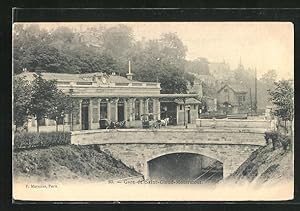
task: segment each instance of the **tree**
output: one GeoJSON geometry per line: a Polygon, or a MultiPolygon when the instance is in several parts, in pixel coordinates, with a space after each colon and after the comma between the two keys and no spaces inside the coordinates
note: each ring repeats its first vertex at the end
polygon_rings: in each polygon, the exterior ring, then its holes
{"type": "Polygon", "coordinates": [[[106,52],[109,53],[117,58],[121,57],[132,47],[134,42],[133,37],[133,32],[131,28],[125,25],[117,25],[119,26],[109,28],[104,31],[102,36],[103,38],[103,46],[106,52]]]}
{"type": "Polygon", "coordinates": [[[266,106],[271,105],[271,102],[269,101],[269,97],[265,97],[270,95],[269,94],[268,91],[270,88],[271,90],[273,86],[275,81],[276,81],[277,75],[275,70],[269,70],[267,73],[263,74],[261,78],[257,81],[257,95],[258,107],[261,108],[265,108],[266,106]]]}
{"type": "Polygon", "coordinates": [[[39,74],[34,74],[35,79],[32,81],[31,86],[32,86],[31,91],[31,98],[29,110],[29,113],[35,117],[37,121],[37,132],[39,132],[39,124],[40,120],[44,118],[51,110],[55,106],[56,98],[58,90],[56,85],[56,81],[52,80],[46,80],[42,78],[42,73],[37,73],[39,74]]]}
{"type": "Polygon", "coordinates": [[[262,75],[261,80],[262,81],[267,84],[273,84],[275,81],[277,77],[277,75],[276,70],[272,69],[262,75]]]}
{"type": "Polygon", "coordinates": [[[184,79],[188,81],[192,87],[193,85],[194,87],[195,76],[187,72],[185,72],[184,75],[184,79]]]}
{"type": "Polygon", "coordinates": [[[106,28],[89,28],[74,34],[74,30],[67,27],[58,27],[53,30],[47,31],[41,29],[36,24],[29,26],[18,24],[14,26],[14,56],[13,60],[15,73],[21,73],[25,67],[29,71],[41,71],[61,73],[82,73],[103,72],[107,73],[116,72],[125,77],[128,69],[128,60],[132,60],[132,71],[136,80],[155,82],[157,81],[161,83],[162,93],[187,93],[187,80],[192,84],[194,79],[185,72],[185,62],[186,48],[176,33],[172,33],[162,34],[159,39],[149,40],[135,41],[133,35],[132,29],[128,26],[122,25],[106,28]],[[91,38],[96,37],[96,39],[91,38]]]}
{"type": "Polygon", "coordinates": [[[135,79],[145,81],[149,81],[154,82],[158,81],[161,85],[161,93],[187,93],[187,79],[192,83],[193,81],[193,77],[185,73],[184,69],[185,59],[185,53],[186,49],[181,41],[176,34],[169,33],[162,35],[160,39],[150,40],[143,44],[145,45],[136,45],[136,52],[132,58],[132,71],[135,75],[135,79]]]}
{"type": "Polygon", "coordinates": [[[31,88],[29,82],[24,79],[24,77],[17,77],[19,78],[14,78],[13,89],[13,111],[14,121],[17,129],[23,126],[26,121],[27,121],[31,99],[31,88]]]}
{"type": "Polygon", "coordinates": [[[208,75],[210,74],[209,69],[208,63],[209,65],[209,63],[207,59],[205,58],[198,58],[195,60],[191,61],[187,61],[185,65],[185,69],[187,72],[194,73],[201,75],[208,75]]]}
{"type": "Polygon", "coordinates": [[[292,121],[294,116],[294,91],[292,86],[289,81],[285,80],[282,80],[274,83],[275,86],[273,90],[268,90],[269,93],[271,97],[270,99],[273,104],[275,105],[275,109],[272,113],[280,119],[283,120],[285,125],[284,126],[286,132],[288,132],[286,125],[286,121],[292,121]]]}
{"type": "Polygon", "coordinates": [[[47,113],[48,115],[46,116],[50,119],[54,120],[56,123],[56,131],[58,131],[58,125],[59,125],[61,121],[63,125],[64,123],[64,118],[65,114],[70,113],[72,109],[72,104],[73,99],[69,96],[65,94],[60,90],[54,93],[54,95],[55,100],[52,104],[51,109],[50,107],[47,113]]]}

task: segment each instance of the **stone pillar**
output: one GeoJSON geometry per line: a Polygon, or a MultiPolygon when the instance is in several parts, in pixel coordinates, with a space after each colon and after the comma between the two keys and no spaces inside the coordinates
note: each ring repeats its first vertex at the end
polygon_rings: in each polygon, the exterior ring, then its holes
{"type": "Polygon", "coordinates": [[[149,112],[148,108],[149,98],[146,98],[144,102],[145,102],[144,107],[144,113],[146,114],[150,113],[149,112]]]}
{"type": "Polygon", "coordinates": [[[79,120],[79,126],[80,128],[78,129],[82,130],[82,101],[84,100],[80,99],[79,102],[79,118],[78,116],[79,120]]]}
{"type": "Polygon", "coordinates": [[[176,125],[179,124],[179,112],[182,112],[180,110],[180,106],[181,105],[177,104],[176,109],[176,125]]]}
{"type": "Polygon", "coordinates": [[[49,119],[47,118],[45,118],[45,126],[49,126],[49,119]]]}
{"type": "Polygon", "coordinates": [[[130,121],[134,121],[135,119],[135,100],[137,99],[133,98],[132,97],[130,104],[130,121]]]}
{"type": "Polygon", "coordinates": [[[157,112],[156,103],[156,99],[154,98],[152,99],[153,105],[153,120],[157,120],[157,112]]]}
{"type": "Polygon", "coordinates": [[[132,121],[132,99],[128,99],[127,103],[128,105],[128,120],[131,121],[132,121]]]}
{"type": "Polygon", "coordinates": [[[154,120],[160,120],[160,103],[159,98],[155,98],[154,100],[153,98],[153,105],[154,115],[155,113],[154,117],[154,120]]]}
{"type": "Polygon", "coordinates": [[[107,98],[107,119],[110,120],[111,120],[111,104],[109,103],[111,103],[109,98],[108,100],[107,98]]]}
{"type": "Polygon", "coordinates": [[[89,130],[92,129],[92,125],[93,115],[92,111],[93,109],[93,99],[89,99],[88,112],[88,117],[89,127],[88,128],[89,130]]]}

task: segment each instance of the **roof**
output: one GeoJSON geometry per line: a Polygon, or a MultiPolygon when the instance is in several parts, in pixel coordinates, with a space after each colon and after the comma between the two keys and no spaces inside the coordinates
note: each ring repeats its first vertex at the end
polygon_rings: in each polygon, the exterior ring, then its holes
{"type": "Polygon", "coordinates": [[[225,85],[221,87],[218,91],[218,93],[226,87],[226,86],[230,88],[236,93],[247,93],[247,90],[242,86],[238,84],[225,84],[225,85]]]}
{"type": "Polygon", "coordinates": [[[154,94],[149,94],[145,93],[133,94],[135,93],[126,94],[118,93],[120,94],[112,93],[108,93],[98,92],[93,94],[79,93],[75,93],[71,96],[76,97],[91,97],[110,98],[119,98],[117,97],[130,98],[134,97],[137,98],[152,98],[169,99],[171,100],[185,98],[185,99],[198,97],[198,95],[192,94],[158,94],[160,93],[154,94]]]}
{"type": "MultiPolygon", "coordinates": [[[[201,101],[198,100],[194,98],[187,98],[185,104],[201,104],[201,101]]],[[[183,100],[179,99],[181,100],[178,99],[175,99],[174,102],[178,104],[184,104],[183,100]]]]}
{"type": "MultiPolygon", "coordinates": [[[[97,73],[74,74],[60,73],[56,73],[42,72],[42,77],[47,80],[67,81],[86,82],[93,82],[93,78],[96,77],[102,77],[106,78],[107,81],[111,83],[125,83],[138,82],[140,81],[130,80],[125,77],[117,75],[108,75],[104,73],[97,72],[97,73]]],[[[25,76],[27,80],[33,80],[34,78],[33,74],[37,74],[34,72],[24,72],[15,76],[19,77],[24,76],[25,76]]]]}

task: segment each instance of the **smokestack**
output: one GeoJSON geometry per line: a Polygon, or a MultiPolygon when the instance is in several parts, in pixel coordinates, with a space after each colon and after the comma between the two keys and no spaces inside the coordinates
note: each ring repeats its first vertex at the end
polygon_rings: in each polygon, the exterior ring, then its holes
{"type": "Polygon", "coordinates": [[[255,95],[254,108],[256,114],[257,112],[257,71],[255,67],[255,95]]]}
{"type": "Polygon", "coordinates": [[[131,72],[131,63],[129,59],[128,66],[128,73],[126,74],[127,78],[127,79],[132,80],[133,78],[133,74],[131,72]]]}

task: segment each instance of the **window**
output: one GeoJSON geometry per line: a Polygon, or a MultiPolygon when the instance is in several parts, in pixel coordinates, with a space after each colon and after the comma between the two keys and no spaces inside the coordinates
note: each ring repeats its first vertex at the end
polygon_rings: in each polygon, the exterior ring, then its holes
{"type": "Polygon", "coordinates": [[[107,118],[107,102],[100,102],[100,119],[104,119],[107,118]]]}
{"type": "Polygon", "coordinates": [[[154,107],[153,100],[151,99],[149,99],[148,104],[148,111],[149,113],[153,113],[153,105],[154,107]]]}
{"type": "Polygon", "coordinates": [[[227,93],[228,91],[227,87],[225,90],[224,88],[224,92],[227,93]]]}
{"type": "Polygon", "coordinates": [[[194,110],[196,110],[196,105],[194,105],[194,110]]]}
{"type": "Polygon", "coordinates": [[[238,96],[238,101],[241,102],[243,101],[243,96],[238,96]]]}
{"type": "Polygon", "coordinates": [[[180,105],[180,110],[182,110],[182,105],[180,105]]]}
{"type": "Polygon", "coordinates": [[[243,96],[243,101],[245,101],[245,96],[243,96]]]}
{"type": "Polygon", "coordinates": [[[141,101],[137,100],[135,102],[135,120],[140,120],[140,102],[141,101]]]}

